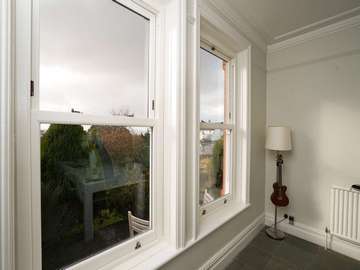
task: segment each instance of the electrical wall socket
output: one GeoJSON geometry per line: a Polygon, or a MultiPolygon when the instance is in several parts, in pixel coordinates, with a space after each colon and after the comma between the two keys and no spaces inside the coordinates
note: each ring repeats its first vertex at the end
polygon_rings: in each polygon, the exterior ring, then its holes
{"type": "Polygon", "coordinates": [[[294,225],[294,220],[295,220],[294,216],[289,216],[289,223],[290,225],[294,225]]]}

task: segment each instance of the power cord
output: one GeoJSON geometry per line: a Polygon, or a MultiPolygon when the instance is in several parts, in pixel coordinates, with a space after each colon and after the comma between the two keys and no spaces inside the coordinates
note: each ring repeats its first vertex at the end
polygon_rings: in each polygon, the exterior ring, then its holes
{"type": "MultiPolygon", "coordinates": [[[[285,213],[283,219],[280,220],[276,223],[276,225],[282,222],[288,218],[288,215],[286,214],[285,213]]],[[[275,224],[274,222],[271,226],[272,228],[275,224]]]]}

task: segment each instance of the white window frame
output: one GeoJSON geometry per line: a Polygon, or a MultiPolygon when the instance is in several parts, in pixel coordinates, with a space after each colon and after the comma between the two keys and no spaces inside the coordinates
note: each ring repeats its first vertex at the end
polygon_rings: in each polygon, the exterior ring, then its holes
{"type": "Polygon", "coordinates": [[[13,95],[14,83],[13,69],[14,65],[14,59],[13,48],[14,44],[13,33],[14,28],[12,24],[13,18],[12,8],[13,2],[10,0],[0,0],[0,15],[1,19],[0,34],[0,123],[1,121],[0,129],[0,269],[15,270],[15,211],[14,207],[15,203],[14,197],[15,181],[14,161],[15,153],[14,155],[15,146],[13,118],[14,106],[14,99],[13,95]]]}
{"type": "MultiPolygon", "coordinates": [[[[200,50],[204,50],[218,58],[226,62],[226,74],[225,74],[227,83],[225,86],[228,97],[224,96],[224,108],[228,107],[228,112],[226,115],[224,112],[224,123],[206,123],[200,122],[200,128],[199,132],[205,130],[222,130],[226,136],[225,132],[230,131],[228,145],[230,152],[226,158],[227,163],[227,167],[222,170],[226,171],[226,179],[225,180],[229,186],[229,192],[221,197],[217,198],[213,201],[206,204],[200,205],[200,210],[199,210],[201,217],[210,214],[222,205],[230,203],[233,198],[234,184],[233,186],[234,181],[232,181],[234,173],[235,166],[233,166],[235,149],[234,146],[234,130],[236,127],[234,120],[234,115],[235,101],[234,97],[235,85],[235,78],[234,74],[235,70],[235,64],[233,60],[220,51],[209,45],[208,43],[201,41],[200,50]]],[[[202,109],[200,107],[199,111],[202,109]]],[[[200,141],[197,143],[200,144],[200,141]]]]}
{"type": "MultiPolygon", "coordinates": [[[[26,29],[29,36],[21,36],[23,40],[31,40],[30,44],[22,44],[21,46],[31,45],[22,49],[24,54],[19,57],[23,64],[31,66],[30,80],[34,81],[34,96],[26,100],[26,106],[22,107],[17,103],[17,115],[26,112],[26,117],[17,117],[17,130],[30,130],[24,134],[27,138],[19,138],[17,148],[18,153],[26,149],[24,157],[18,159],[20,175],[21,179],[19,183],[24,185],[20,191],[25,195],[21,200],[20,209],[26,212],[26,216],[18,216],[19,222],[25,222],[19,226],[30,234],[24,243],[28,250],[22,250],[22,254],[26,254],[26,258],[19,263],[19,269],[41,269],[41,201],[40,178],[40,123],[72,124],[91,124],[134,127],[148,127],[152,129],[151,155],[150,198],[150,210],[151,230],[92,256],[67,267],[66,269],[98,269],[114,261],[118,264],[150,248],[160,241],[163,234],[164,219],[163,207],[163,188],[162,184],[163,180],[163,119],[162,91],[158,91],[159,87],[157,80],[159,71],[155,63],[159,52],[157,35],[158,27],[157,11],[141,1],[125,0],[117,0],[117,2],[149,19],[150,32],[149,37],[149,97],[148,108],[149,114],[148,118],[142,118],[114,116],[101,116],[97,115],[42,111],[38,111],[39,83],[39,0],[34,0],[33,5],[29,4],[18,12],[32,10],[32,16],[26,13],[26,17],[32,19],[32,29],[26,29]],[[141,242],[141,248],[135,250],[136,242],[141,242]],[[153,111],[152,104],[153,99],[156,105],[153,111]],[[31,266],[24,264],[31,261],[31,266]],[[28,172],[32,172],[29,178],[28,172]]],[[[22,91],[30,88],[19,86],[17,95],[30,95],[22,91]]],[[[18,78],[19,81],[24,82],[25,78],[18,78]]]]}
{"type": "MultiPolygon", "coordinates": [[[[236,126],[234,140],[236,150],[234,163],[236,168],[234,195],[230,203],[217,208],[218,210],[202,217],[199,210],[198,175],[199,113],[198,72],[200,41],[200,17],[204,16],[209,21],[228,34],[237,32],[229,32],[226,25],[219,23],[216,16],[202,9],[198,1],[191,2],[172,0],[168,1],[146,0],[127,0],[128,2],[140,4],[156,16],[156,81],[157,85],[156,100],[156,118],[164,127],[162,144],[164,149],[162,157],[164,161],[161,170],[163,187],[155,192],[160,195],[153,198],[163,211],[155,212],[159,221],[157,239],[128,256],[119,257],[106,251],[101,253],[91,265],[74,265],[80,269],[88,269],[115,270],[160,268],[163,264],[189,248],[211,232],[250,206],[249,188],[250,184],[250,134],[251,45],[245,38],[234,39],[245,43],[235,47],[237,51],[230,51],[233,46],[224,46],[226,54],[232,57],[236,66],[236,99],[241,107],[235,108],[236,126]]],[[[14,65],[15,127],[15,153],[16,183],[15,190],[16,202],[15,221],[16,245],[16,270],[40,270],[34,268],[32,249],[32,228],[31,183],[29,179],[31,174],[30,143],[31,111],[29,89],[31,75],[32,3],[27,0],[14,0],[14,47],[15,61],[14,65]]]]}
{"type": "MultiPolygon", "coordinates": [[[[198,50],[200,54],[200,47],[205,47],[220,58],[225,59],[229,59],[230,66],[229,71],[229,87],[233,87],[229,91],[229,95],[233,95],[232,101],[229,105],[233,107],[229,109],[232,112],[229,124],[203,123],[199,123],[199,132],[202,128],[223,129],[232,128],[232,149],[231,162],[232,166],[230,170],[231,176],[230,181],[231,191],[229,194],[219,198],[208,204],[201,206],[199,204],[199,170],[196,176],[197,178],[195,190],[197,193],[197,203],[198,207],[196,220],[198,220],[195,231],[197,239],[201,239],[236,215],[250,207],[250,158],[251,132],[250,119],[251,115],[250,110],[251,98],[250,91],[251,87],[250,83],[251,73],[250,65],[251,61],[251,46],[238,53],[223,53],[228,50],[222,50],[221,43],[215,46],[207,40],[201,40],[198,50]]],[[[199,158],[199,146],[195,151],[199,158]]],[[[194,137],[198,144],[199,145],[199,137],[194,137]]],[[[199,122],[199,108],[197,118],[199,122]]],[[[199,64],[197,68],[201,68],[199,64]]],[[[198,99],[200,94],[197,94],[198,99]]]]}

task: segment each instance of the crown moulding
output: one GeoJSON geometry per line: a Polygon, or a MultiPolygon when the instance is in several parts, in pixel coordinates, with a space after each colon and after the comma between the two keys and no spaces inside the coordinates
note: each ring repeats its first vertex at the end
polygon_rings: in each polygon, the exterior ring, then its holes
{"type": "Polygon", "coordinates": [[[356,27],[360,27],[360,15],[358,15],[332,24],[331,24],[309,32],[304,33],[289,39],[272,44],[267,47],[267,53],[272,54],[288,48],[293,47],[306,42],[326,36],[337,32],[356,27]]]}

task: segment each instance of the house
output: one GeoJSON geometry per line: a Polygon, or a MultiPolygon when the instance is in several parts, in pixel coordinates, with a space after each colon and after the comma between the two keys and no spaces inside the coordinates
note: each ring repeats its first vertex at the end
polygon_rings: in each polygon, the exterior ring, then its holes
{"type": "Polygon", "coordinates": [[[45,0],[1,0],[0,60],[0,270],[43,270],[70,269],[74,270],[211,269],[360,269],[360,2],[356,0],[110,0],[64,1],[45,0]]]}

